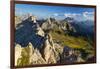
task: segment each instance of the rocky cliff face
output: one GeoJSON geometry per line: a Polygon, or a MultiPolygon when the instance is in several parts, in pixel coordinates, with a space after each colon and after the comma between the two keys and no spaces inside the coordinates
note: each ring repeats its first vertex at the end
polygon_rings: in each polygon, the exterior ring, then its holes
{"type": "Polygon", "coordinates": [[[26,47],[21,47],[21,45],[18,44],[16,44],[16,46],[15,46],[15,51],[16,53],[15,53],[16,56],[15,56],[16,62],[15,63],[16,65],[27,65],[27,64],[53,64],[53,63],[57,63],[57,61],[60,61],[59,53],[62,53],[62,51],[60,51],[59,49],[63,49],[63,47],[57,47],[57,45],[53,43],[53,41],[50,35],[47,35],[46,40],[44,41],[42,49],[39,50],[40,49],[34,48],[34,46],[32,45],[32,43],[29,42],[29,44],[26,47]],[[21,59],[24,59],[24,60],[21,60],[21,59]],[[57,52],[59,50],[59,52],[57,52]],[[25,62],[27,62],[26,64],[25,62]],[[22,62],[25,61],[25,62],[22,62]],[[55,49],[57,49],[55,50],[55,49]],[[56,46],[56,47],[55,47],[56,46]]]}
{"type": "Polygon", "coordinates": [[[16,51],[15,56],[16,54],[15,58],[16,62],[14,63],[17,65],[21,65],[36,64],[46,64],[57,63],[57,61],[56,57],[59,57],[59,55],[57,55],[57,51],[56,53],[54,45],[52,38],[53,37],[49,34],[44,32],[40,26],[39,25],[39,24],[33,21],[32,20],[33,24],[31,25],[30,25],[31,23],[30,21],[30,24],[29,25],[27,20],[27,25],[23,23],[22,22],[23,26],[23,27],[16,30],[17,31],[16,34],[19,33],[19,34],[23,33],[19,31],[22,30],[24,31],[26,28],[24,29],[24,25],[26,27],[31,26],[28,28],[26,29],[29,29],[28,31],[26,30],[26,32],[31,31],[31,33],[28,33],[22,34],[24,35],[20,37],[16,37],[19,38],[25,38],[23,36],[27,35],[31,34],[29,35],[35,37],[38,37],[34,39],[34,38],[31,37],[30,40],[28,37],[28,39],[26,38],[27,41],[25,41],[29,43],[28,44],[24,44],[24,46],[22,46],[23,44],[22,45],[22,41],[21,39],[17,39],[16,43],[19,43],[15,45],[15,53],[16,51]],[[41,41],[37,41],[35,39],[37,39],[41,41]],[[40,40],[43,39],[42,41],[40,40]],[[32,40],[32,44],[31,42],[32,40]],[[39,44],[40,42],[40,46],[39,44]]]}
{"type": "Polygon", "coordinates": [[[17,44],[16,43],[15,52],[15,65],[17,65],[17,62],[20,57],[21,59],[21,52],[22,50],[21,45],[17,44]]]}
{"type": "Polygon", "coordinates": [[[22,22],[22,21],[20,17],[16,16],[15,17],[15,27],[18,27],[16,26],[22,22]]]}
{"type": "Polygon", "coordinates": [[[44,43],[44,48],[43,46],[42,51],[36,48],[33,48],[35,47],[31,44],[33,43],[29,43],[26,47],[21,47],[21,45],[16,45],[15,48],[15,53],[16,51],[15,56],[16,54],[15,58],[16,62],[14,63],[17,65],[21,65],[34,64],[47,64],[58,63],[56,62],[60,60],[56,58],[60,56],[59,55],[57,51],[55,51],[55,46],[54,48],[52,43],[48,38],[44,43]],[[22,60],[23,59],[25,60],[22,60]],[[25,63],[26,62],[28,63],[25,63]]]}
{"type": "Polygon", "coordinates": [[[41,28],[44,30],[61,30],[67,33],[73,33],[77,32],[76,29],[68,22],[71,22],[72,19],[71,18],[67,18],[63,20],[59,21],[55,20],[57,19],[52,18],[48,18],[42,25],[41,28]],[[70,21],[66,21],[69,19],[70,19],[70,21]]]}

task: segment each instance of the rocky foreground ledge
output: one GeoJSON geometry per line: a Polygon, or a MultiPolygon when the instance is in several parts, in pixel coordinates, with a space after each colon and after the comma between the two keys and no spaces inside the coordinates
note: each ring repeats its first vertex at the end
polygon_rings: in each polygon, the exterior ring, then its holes
{"type": "Polygon", "coordinates": [[[52,37],[48,38],[48,39],[44,41],[44,44],[42,48],[40,49],[34,48],[34,47],[30,41],[29,43],[26,47],[22,47],[20,44],[16,44],[15,49],[15,65],[18,66],[30,65],[39,64],[48,64],[63,63],[68,63],[79,62],[83,62],[85,61],[81,58],[81,54],[79,52],[72,49],[66,46],[65,47],[63,46],[58,45],[60,44],[54,43],[53,43],[52,39],[50,38],[52,37]]]}

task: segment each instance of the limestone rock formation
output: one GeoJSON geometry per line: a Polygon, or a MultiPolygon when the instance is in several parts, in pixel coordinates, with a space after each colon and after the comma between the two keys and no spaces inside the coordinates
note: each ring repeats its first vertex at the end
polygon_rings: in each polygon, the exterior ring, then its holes
{"type": "Polygon", "coordinates": [[[30,64],[46,64],[45,60],[43,59],[41,54],[38,49],[35,49],[31,57],[30,58],[30,64]]]}
{"type": "Polygon", "coordinates": [[[55,55],[54,49],[55,51],[54,47],[51,36],[49,35],[47,35],[46,38],[47,38],[44,45],[45,46],[44,49],[44,59],[45,59],[47,63],[56,63],[56,59],[54,55],[55,55]]]}
{"type": "Polygon", "coordinates": [[[58,22],[53,18],[49,18],[42,24],[41,28],[44,30],[48,30],[53,29],[56,24],[54,24],[58,22]]]}
{"type": "Polygon", "coordinates": [[[22,49],[20,45],[16,45],[16,49],[15,47],[16,51],[15,53],[16,57],[15,56],[16,60],[15,65],[19,65],[17,66],[24,65],[22,66],[26,65],[37,64],[46,64],[45,60],[42,58],[41,54],[38,49],[34,49],[34,45],[33,47],[32,43],[28,42],[30,43],[25,47],[22,47],[22,49]]]}
{"type": "Polygon", "coordinates": [[[15,16],[15,27],[16,29],[17,25],[21,23],[22,21],[20,17],[19,16],[15,16]]]}
{"type": "Polygon", "coordinates": [[[17,44],[16,43],[15,50],[15,65],[17,65],[17,61],[20,57],[21,59],[21,52],[22,50],[21,45],[17,44]]]}
{"type": "Polygon", "coordinates": [[[41,36],[44,37],[45,33],[44,35],[44,32],[41,27],[38,27],[37,29],[37,33],[35,33],[41,36]]]}
{"type": "Polygon", "coordinates": [[[14,54],[16,55],[15,59],[16,57],[16,63],[15,61],[16,65],[24,65],[22,66],[27,65],[31,64],[29,65],[34,64],[49,64],[58,63],[56,62],[60,60],[59,53],[62,53],[60,49],[64,49],[62,48],[64,47],[60,48],[60,47],[61,46],[57,47],[56,48],[57,44],[54,44],[52,38],[50,34],[49,33],[46,37],[46,40],[44,42],[44,47],[42,49],[42,53],[39,49],[35,48],[34,47],[30,41],[29,44],[25,47],[21,47],[21,45],[16,45],[16,52],[19,52],[14,54]],[[17,55],[18,53],[18,57],[17,55]]]}

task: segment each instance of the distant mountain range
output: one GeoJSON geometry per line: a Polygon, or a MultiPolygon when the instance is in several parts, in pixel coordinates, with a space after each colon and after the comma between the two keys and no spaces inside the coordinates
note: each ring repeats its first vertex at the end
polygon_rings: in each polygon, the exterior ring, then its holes
{"type": "Polygon", "coordinates": [[[66,18],[62,21],[65,21],[69,23],[75,28],[77,32],[76,33],[77,35],[88,36],[93,36],[94,34],[94,21],[90,20],[82,21],[77,21],[73,19],[75,18],[66,17],[68,18],[66,18]]]}

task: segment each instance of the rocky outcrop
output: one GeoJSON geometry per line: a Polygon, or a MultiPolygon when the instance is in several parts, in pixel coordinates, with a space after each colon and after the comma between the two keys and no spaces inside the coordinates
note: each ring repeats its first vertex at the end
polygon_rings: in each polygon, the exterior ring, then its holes
{"type": "Polygon", "coordinates": [[[29,43],[28,45],[29,49],[29,63],[32,64],[46,64],[45,60],[43,59],[41,54],[39,50],[36,48],[35,50],[34,47],[32,44],[33,43],[29,43]]]}
{"type": "Polygon", "coordinates": [[[22,50],[21,45],[17,44],[15,46],[15,65],[17,65],[17,62],[20,57],[21,59],[21,52],[22,50]]]}
{"type": "Polygon", "coordinates": [[[15,54],[17,57],[15,57],[16,61],[16,63],[15,61],[16,65],[20,65],[35,64],[49,64],[58,63],[56,62],[60,60],[59,53],[61,54],[62,52],[59,50],[64,48],[62,46],[60,49],[60,46],[53,42],[52,38],[50,34],[46,34],[48,35],[45,35],[46,40],[44,41],[42,51],[40,49],[34,48],[34,47],[30,41],[29,44],[25,47],[21,47],[21,45],[17,45],[15,46],[17,50],[15,51],[19,53],[21,53],[17,56],[17,54],[16,52],[15,54]],[[25,62],[23,61],[26,60],[25,62]],[[25,60],[22,60],[23,59],[25,60]],[[26,62],[28,63],[25,63],[26,62]]]}
{"type": "Polygon", "coordinates": [[[46,64],[45,60],[43,59],[41,54],[39,50],[36,48],[35,50],[34,47],[32,44],[33,43],[30,43],[26,46],[28,47],[22,47],[22,49],[20,45],[18,46],[17,44],[16,46],[15,50],[16,48],[15,53],[16,57],[15,55],[15,61],[16,59],[15,65],[20,66],[28,65],[35,64],[46,64]],[[19,53],[19,54],[18,55],[18,53],[19,53]]]}
{"type": "Polygon", "coordinates": [[[49,37],[51,36],[49,35],[48,34],[47,39],[44,43],[44,48],[43,46],[42,52],[38,49],[33,47],[32,43],[28,42],[30,43],[25,47],[21,47],[21,45],[17,44],[16,43],[15,52],[15,65],[20,66],[30,65],[39,64],[47,64],[62,63],[66,63],[81,62],[86,62],[81,58],[81,54],[78,52],[68,47],[63,47],[58,44],[54,43],[53,45],[52,42],[52,41],[49,37]]]}
{"type": "Polygon", "coordinates": [[[15,17],[15,27],[16,29],[17,25],[21,23],[22,21],[20,17],[16,16],[15,17]]]}
{"type": "Polygon", "coordinates": [[[69,32],[73,33],[76,32],[77,32],[75,28],[71,25],[72,24],[65,20],[62,20],[60,26],[61,26],[61,30],[62,29],[68,33],[69,32]]]}
{"type": "Polygon", "coordinates": [[[36,30],[37,30],[36,34],[41,36],[44,37],[45,33],[44,32],[40,26],[38,26],[36,30]]]}
{"type": "Polygon", "coordinates": [[[38,49],[35,49],[33,53],[30,57],[30,64],[46,64],[46,61],[43,59],[41,54],[38,49]]]}
{"type": "Polygon", "coordinates": [[[56,24],[57,26],[57,21],[53,18],[49,18],[42,24],[41,28],[44,30],[52,30],[55,26],[56,24]]]}
{"type": "Polygon", "coordinates": [[[71,20],[73,21],[73,19],[70,18],[66,18],[66,19],[60,21],[58,20],[57,22],[56,19],[53,18],[49,18],[44,22],[41,27],[43,30],[50,31],[52,30],[58,32],[58,31],[62,31],[68,34],[70,34],[70,33],[76,33],[77,32],[76,29],[71,24],[70,22],[71,20]],[[68,19],[70,19],[68,20],[68,19]],[[70,21],[69,20],[70,20],[70,21]]]}
{"type": "Polygon", "coordinates": [[[65,63],[70,63],[81,62],[85,62],[85,60],[83,59],[81,54],[79,50],[75,50],[69,47],[65,46],[63,49],[63,53],[61,55],[61,59],[62,61],[60,62],[65,63]]]}
{"type": "Polygon", "coordinates": [[[44,56],[44,60],[45,59],[47,63],[56,63],[55,52],[54,45],[52,39],[50,35],[48,35],[47,34],[46,39],[44,43],[44,54],[43,52],[44,56]]]}

